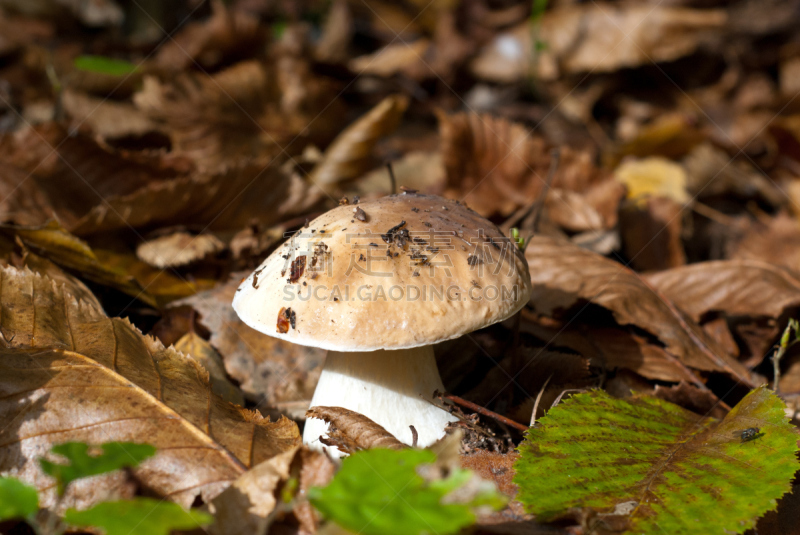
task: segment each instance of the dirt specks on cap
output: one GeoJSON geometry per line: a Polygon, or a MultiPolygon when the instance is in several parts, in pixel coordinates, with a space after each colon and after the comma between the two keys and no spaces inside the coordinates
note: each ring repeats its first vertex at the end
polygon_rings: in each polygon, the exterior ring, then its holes
{"type": "Polygon", "coordinates": [[[290,327],[295,330],[296,326],[296,313],[290,308],[285,307],[280,309],[277,320],[277,331],[280,333],[287,333],[290,327]]]}
{"type": "Polygon", "coordinates": [[[254,289],[258,289],[258,277],[263,270],[265,268],[261,268],[259,269],[258,269],[253,273],[252,286],[254,289]]]}
{"type": "Polygon", "coordinates": [[[296,283],[303,274],[305,270],[307,257],[304,255],[297,257],[292,263],[290,269],[290,275],[289,279],[288,279],[290,283],[296,283]]]}
{"type": "Polygon", "coordinates": [[[475,255],[471,255],[467,257],[467,262],[470,266],[474,266],[478,265],[483,264],[483,260],[477,256],[475,255]]]}
{"type": "Polygon", "coordinates": [[[367,215],[363,209],[359,207],[355,207],[357,208],[354,208],[354,216],[358,221],[362,221],[363,222],[367,221],[367,215]]]}

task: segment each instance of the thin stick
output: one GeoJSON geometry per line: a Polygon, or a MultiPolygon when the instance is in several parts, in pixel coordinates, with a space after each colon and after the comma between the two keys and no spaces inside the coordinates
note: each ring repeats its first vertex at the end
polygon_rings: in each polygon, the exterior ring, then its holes
{"type": "Polygon", "coordinates": [[[418,433],[414,426],[413,425],[409,425],[410,430],[412,435],[412,447],[417,447],[418,439],[418,433]]]}
{"type": "MultiPolygon", "coordinates": [[[[550,166],[543,191],[539,196],[533,206],[531,211],[532,217],[532,228],[534,233],[536,233],[538,229],[538,225],[547,195],[551,187],[557,169],[560,161],[560,152],[559,148],[553,148],[550,153],[551,159],[550,166]]],[[[526,244],[530,241],[529,240],[526,240],[526,244]]]]}
{"type": "Polygon", "coordinates": [[[549,382],[552,379],[553,375],[552,373],[547,379],[540,390],[535,401],[531,417],[530,423],[530,427],[534,426],[536,422],[536,416],[539,404],[545,390],[549,382]]]}
{"type": "Polygon", "coordinates": [[[522,432],[526,431],[528,427],[501,415],[455,395],[447,393],[438,393],[439,396],[448,399],[461,406],[469,409],[480,414],[494,419],[522,432]]]}
{"type": "Polygon", "coordinates": [[[391,194],[397,194],[397,183],[396,178],[394,174],[393,169],[391,162],[387,162],[386,165],[391,183],[391,194]]]}

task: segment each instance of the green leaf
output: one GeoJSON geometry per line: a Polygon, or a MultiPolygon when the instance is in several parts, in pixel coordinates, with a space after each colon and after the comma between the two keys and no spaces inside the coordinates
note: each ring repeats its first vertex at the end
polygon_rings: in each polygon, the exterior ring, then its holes
{"type": "Polygon", "coordinates": [[[98,475],[126,467],[135,467],[143,460],[153,456],[157,448],[148,444],[141,444],[126,442],[109,442],[99,446],[102,451],[99,455],[90,455],[89,445],[81,442],[68,442],[52,447],[51,452],[68,458],[69,464],[58,464],[41,458],[39,462],[44,472],[57,479],[59,495],[63,494],[66,487],[69,483],[77,479],[98,475]]]}
{"type": "Polygon", "coordinates": [[[92,72],[119,77],[127,75],[136,71],[137,66],[127,61],[100,56],[80,56],[74,60],[74,67],[79,70],[92,72]]]}
{"type": "Polygon", "coordinates": [[[630,533],[709,534],[741,533],[752,527],[758,517],[775,508],[777,499],[788,491],[794,474],[800,466],[796,457],[798,437],[785,415],[783,402],[763,385],[749,394],[721,421],[697,415],[665,401],[650,397],[635,397],[628,400],[616,399],[601,391],[576,395],[550,411],[540,422],[541,426],[529,430],[516,465],[515,483],[519,486],[518,498],[531,513],[544,520],[566,515],[571,508],[589,508],[603,515],[612,513],[618,505],[615,521],[622,521],[630,533]]]}
{"type": "Polygon", "coordinates": [[[535,21],[542,17],[547,7],[548,0],[533,0],[532,2],[531,21],[535,21]]]}
{"type": "Polygon", "coordinates": [[[176,503],[148,498],[137,498],[132,500],[99,503],[88,510],[80,511],[70,508],[63,517],[66,522],[75,526],[92,526],[102,528],[107,535],[167,535],[174,530],[192,530],[212,523],[213,517],[205,512],[192,510],[187,511],[176,503]]]}
{"type": "Polygon", "coordinates": [[[472,478],[472,473],[466,470],[456,469],[446,478],[429,482],[416,472],[418,466],[436,462],[436,454],[430,451],[409,449],[399,450],[372,449],[356,453],[344,459],[340,470],[327,487],[310,489],[309,500],[325,516],[348,530],[365,535],[410,535],[426,533],[449,534],[475,522],[472,508],[485,505],[501,509],[506,501],[492,488],[483,488],[458,503],[443,503],[443,497],[462,487],[472,478]]]}
{"type": "Polygon", "coordinates": [[[29,518],[35,514],[39,508],[38,494],[36,489],[23,483],[15,478],[4,477],[0,477],[0,521],[11,519],[29,518]]]}

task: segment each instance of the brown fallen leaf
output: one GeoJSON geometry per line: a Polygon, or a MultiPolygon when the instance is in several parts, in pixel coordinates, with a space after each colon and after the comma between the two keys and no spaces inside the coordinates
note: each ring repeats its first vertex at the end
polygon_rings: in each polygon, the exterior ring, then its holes
{"type": "Polygon", "coordinates": [[[630,369],[647,378],[665,381],[678,382],[682,380],[692,381],[697,380],[686,367],[665,350],[663,346],[656,341],[652,341],[628,328],[591,327],[591,325],[562,322],[536,316],[523,310],[521,329],[535,336],[544,343],[548,343],[550,348],[565,348],[578,353],[591,361],[593,365],[609,370],[620,368],[630,369]]]}
{"type": "Polygon", "coordinates": [[[83,128],[88,128],[95,135],[105,140],[140,136],[159,131],[158,126],[130,103],[117,102],[92,96],[70,89],[65,89],[62,94],[62,101],[65,113],[72,120],[71,124],[83,128]]]}
{"type": "Polygon", "coordinates": [[[195,73],[180,74],[171,82],[162,82],[151,76],[145,76],[142,90],[132,98],[138,109],[168,132],[173,151],[189,156],[201,169],[213,170],[224,164],[254,158],[269,159],[279,155],[282,149],[293,137],[292,123],[274,108],[275,88],[266,67],[255,61],[245,61],[237,64],[211,76],[195,73]]]}
{"type": "Polygon", "coordinates": [[[244,397],[241,391],[226,378],[224,364],[221,357],[209,343],[194,332],[189,332],[179,339],[174,345],[175,349],[195,359],[209,374],[212,390],[219,397],[236,405],[244,406],[244,397]]]}
{"type": "MultiPolygon", "coordinates": [[[[2,390],[7,393],[0,404],[2,419],[9,423],[0,433],[0,470],[12,473],[39,489],[43,506],[52,507],[55,501],[55,483],[41,472],[36,459],[56,443],[74,440],[97,444],[111,440],[148,442],[159,448],[158,454],[133,472],[142,485],[188,507],[198,495],[208,502],[250,467],[299,444],[300,438],[296,425],[285,418],[273,423],[255,412],[230,404],[212,393],[207,372],[192,359],[142,334],[125,319],[111,318],[85,302],[79,302],[51,280],[26,270],[3,267],[0,271],[0,327],[5,345],[0,358],[2,390]]],[[[77,494],[71,490],[65,503],[87,505],[99,496],[77,494]]]]}
{"type": "Polygon", "coordinates": [[[620,206],[619,217],[620,236],[625,257],[629,259],[633,268],[639,271],[659,270],[678,267],[686,264],[686,256],[682,239],[685,209],[683,205],[668,197],[653,196],[637,201],[626,201],[620,206]]]}
{"type": "Polygon", "coordinates": [[[696,321],[709,312],[716,311],[731,316],[765,316],[773,318],[779,318],[787,308],[800,306],[800,279],[795,272],[784,267],[753,259],[702,262],[643,276],[646,280],[696,321]]]}
{"type": "Polygon", "coordinates": [[[186,265],[202,259],[207,256],[223,250],[225,246],[215,235],[207,233],[196,235],[181,231],[172,233],[140,243],[136,250],[137,258],[157,268],[163,268],[186,265]]]}
{"type": "Polygon", "coordinates": [[[735,260],[749,260],[762,261],[786,267],[794,271],[800,271],[800,222],[796,219],[783,212],[765,222],[756,222],[745,232],[740,241],[733,246],[729,256],[735,260]]]}
{"type": "Polygon", "coordinates": [[[396,129],[409,102],[405,95],[392,95],[384,99],[363,116],[343,130],[326,150],[322,158],[310,173],[309,180],[315,184],[327,185],[339,183],[358,176],[370,168],[373,147],[378,140],[396,129]]]}
{"type": "Polygon", "coordinates": [[[526,250],[526,258],[529,264],[533,286],[530,304],[538,313],[548,316],[580,307],[581,303],[588,302],[608,309],[618,324],[638,326],[663,343],[666,353],[683,366],[700,371],[722,372],[751,387],[756,383],[750,372],[730,356],[689,317],[663,296],[658,293],[633,271],[613,261],[568,243],[541,236],[533,236],[526,250]]]}
{"type": "MultiPolygon", "coordinates": [[[[447,178],[446,195],[463,201],[480,214],[488,217],[497,214],[507,215],[535,200],[544,188],[551,161],[550,148],[542,138],[530,135],[524,126],[494,116],[462,113],[449,115],[439,112],[440,148],[447,178]]],[[[560,162],[553,179],[553,188],[579,193],[584,196],[583,200],[601,216],[603,225],[615,222],[616,203],[611,207],[604,207],[607,195],[589,195],[592,189],[604,186],[607,176],[594,166],[589,154],[562,147],[560,151],[560,162]]],[[[575,208],[570,205],[570,199],[557,196],[549,200],[549,212],[564,211],[561,220],[579,228],[587,226],[586,216],[594,224],[598,216],[575,213],[575,208]]]]}
{"type": "MultiPolygon", "coordinates": [[[[41,227],[25,227],[6,225],[0,226],[0,231],[17,237],[25,247],[64,268],[75,272],[93,282],[115,288],[152,306],[157,306],[157,298],[145,289],[129,272],[118,269],[109,264],[101,262],[88,244],[70,233],[54,220],[41,227]]],[[[31,267],[35,271],[41,271],[31,267]]]]}
{"type": "Polygon", "coordinates": [[[320,441],[327,446],[337,448],[343,453],[349,454],[360,450],[373,448],[402,449],[408,447],[398,440],[381,426],[362,414],[340,407],[328,407],[316,406],[309,409],[306,413],[306,418],[318,418],[329,424],[327,435],[319,437],[320,441]]]}
{"type": "Polygon", "coordinates": [[[237,535],[244,535],[266,532],[268,517],[278,503],[276,492],[279,484],[289,478],[291,465],[301,446],[295,446],[253,467],[238,478],[224,491],[212,500],[214,510],[215,522],[210,529],[212,534],[237,535]]]}
{"type": "Polygon", "coordinates": [[[211,69],[250,56],[254,51],[263,48],[266,36],[263,27],[256,18],[240,10],[229,10],[221,0],[210,1],[212,13],[208,19],[198,22],[189,22],[159,48],[154,61],[163,69],[173,71],[183,71],[196,66],[204,70],[211,69]]]}
{"type": "Polygon", "coordinates": [[[83,282],[65,271],[53,262],[30,251],[13,236],[3,233],[0,226],[0,266],[12,266],[18,269],[27,268],[36,273],[48,277],[61,285],[65,286],[67,292],[74,296],[78,301],[86,301],[96,308],[101,310],[102,306],[95,296],[83,282]]]}
{"type": "Polygon", "coordinates": [[[209,341],[222,355],[228,375],[238,382],[248,398],[264,402],[267,407],[276,407],[285,402],[311,400],[325,357],[325,350],[289,343],[263,334],[251,328],[241,321],[231,305],[235,293],[245,273],[241,273],[238,277],[234,276],[231,280],[212,289],[174,303],[176,307],[189,305],[200,314],[199,323],[211,333],[209,341]]]}
{"type": "Polygon", "coordinates": [[[0,137],[0,161],[7,170],[0,178],[0,193],[7,195],[0,205],[0,222],[12,222],[25,225],[41,225],[55,217],[67,229],[75,231],[80,219],[94,208],[101,206],[121,220],[115,227],[124,226],[124,221],[139,215],[130,211],[125,205],[112,208],[104,205],[109,199],[125,196],[162,181],[184,176],[188,173],[187,162],[172,157],[122,153],[100,145],[93,139],[78,133],[71,135],[59,124],[47,123],[0,137]]]}
{"type": "Polygon", "coordinates": [[[553,80],[564,75],[585,72],[609,72],[656,62],[672,61],[693,52],[704,43],[708,43],[725,28],[727,16],[724,10],[699,10],[664,5],[616,4],[605,2],[595,2],[588,4],[567,4],[548,11],[541,17],[537,38],[547,45],[540,51],[532,41],[532,30],[528,21],[496,36],[473,61],[470,69],[480,78],[501,82],[520,81],[531,75],[546,80],[553,80]]]}
{"type": "Polygon", "coordinates": [[[717,418],[722,418],[728,413],[719,404],[717,399],[714,395],[707,391],[702,390],[682,380],[679,384],[668,387],[661,385],[656,385],[653,394],[656,397],[670,402],[704,416],[709,416],[717,418]]]}
{"type": "Polygon", "coordinates": [[[422,38],[410,43],[392,43],[372,53],[351,59],[348,63],[348,68],[359,75],[370,75],[388,77],[401,73],[405,74],[411,70],[419,68],[418,64],[422,64],[425,56],[431,44],[428,39],[422,38]]]}

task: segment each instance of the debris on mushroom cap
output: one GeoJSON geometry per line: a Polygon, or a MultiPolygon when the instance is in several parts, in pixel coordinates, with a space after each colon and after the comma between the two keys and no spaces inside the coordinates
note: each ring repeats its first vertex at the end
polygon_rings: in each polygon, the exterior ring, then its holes
{"type": "Polygon", "coordinates": [[[339,201],[339,203],[338,203],[340,206],[345,205],[349,205],[349,200],[347,196],[343,196],[339,201]]]}
{"type": "Polygon", "coordinates": [[[291,283],[296,283],[303,274],[305,269],[307,256],[301,255],[294,260],[291,265],[289,281],[291,283]]]}
{"type": "Polygon", "coordinates": [[[245,322],[259,331],[297,343],[342,351],[366,351],[417,347],[456,337],[508,317],[520,309],[529,298],[531,287],[527,264],[518,247],[493,224],[464,206],[437,196],[401,193],[362,203],[338,206],[308,224],[317,231],[313,235],[308,230],[292,237],[290,247],[281,247],[259,266],[260,272],[250,275],[258,281],[246,280],[234,299],[234,307],[245,322]],[[284,310],[284,331],[273,323],[281,310],[290,308],[296,315],[296,330],[284,310]],[[354,227],[349,223],[360,209],[368,223],[354,227]],[[290,287],[305,279],[308,287],[290,287]]]}
{"type": "Polygon", "coordinates": [[[354,207],[355,219],[364,222],[367,220],[367,216],[363,209],[360,207],[356,207],[355,209],[354,207]]]}
{"type": "Polygon", "coordinates": [[[292,329],[296,329],[296,313],[290,308],[281,308],[278,314],[277,325],[277,331],[282,334],[288,332],[290,325],[292,329]]]}

